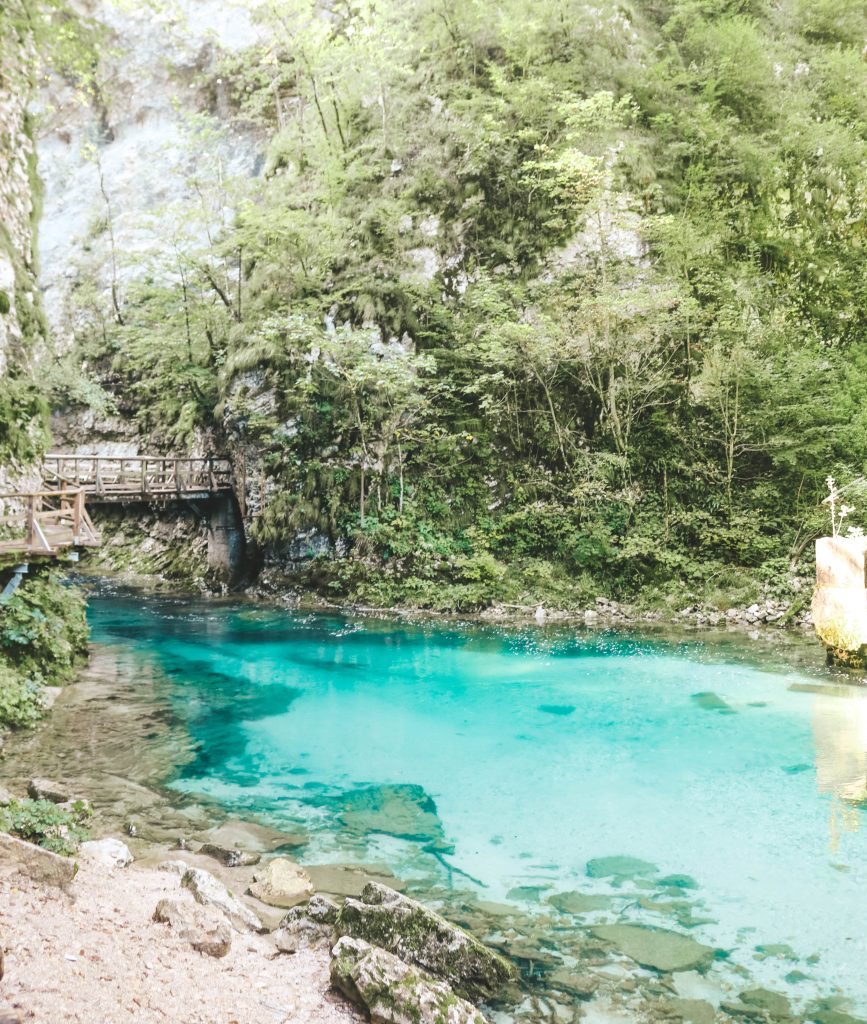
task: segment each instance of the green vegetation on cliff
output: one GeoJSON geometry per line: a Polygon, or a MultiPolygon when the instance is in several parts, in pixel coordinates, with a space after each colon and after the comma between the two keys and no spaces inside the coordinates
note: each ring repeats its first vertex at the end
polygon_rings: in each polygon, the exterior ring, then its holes
{"type": "Polygon", "coordinates": [[[118,297],[81,286],[80,348],[148,428],[181,445],[201,426],[261,460],[268,496],[254,530],[273,558],[300,532],[314,529],[346,547],[346,558],[314,560],[307,580],[333,595],[469,609],[493,600],[574,604],[603,591],[622,598],[651,593],[659,600],[750,601],[764,585],[782,587],[814,534],[825,475],[854,480],[867,463],[864,369],[867,364],[867,12],[860,0],[651,0],[645,2],[365,0],[330,5],[327,18],[311,0],[275,0],[261,8],[267,42],[230,58],[197,84],[268,138],[263,174],[252,180],[230,180],[222,169],[232,126],[204,116],[188,123],[191,202],[173,212],[174,230],[118,297]]]}
{"type": "Polygon", "coordinates": [[[88,635],[83,598],[77,590],[64,584],[54,571],[43,570],[20,586],[12,598],[0,608],[0,731],[4,726],[25,727],[33,724],[43,715],[43,687],[59,685],[69,680],[86,655],[88,635]]]}

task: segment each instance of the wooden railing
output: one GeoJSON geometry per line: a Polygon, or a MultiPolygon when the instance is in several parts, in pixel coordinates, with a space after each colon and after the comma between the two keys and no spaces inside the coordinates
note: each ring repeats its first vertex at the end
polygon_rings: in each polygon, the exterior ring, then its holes
{"type": "Polygon", "coordinates": [[[44,479],[85,490],[92,501],[129,501],[176,497],[195,497],[232,489],[232,470],[230,460],[219,458],[190,458],[159,456],[136,456],[114,457],[67,454],[50,454],[45,457],[43,465],[44,479]]]}
{"type": "Polygon", "coordinates": [[[2,533],[0,540],[0,554],[56,556],[62,549],[77,547],[94,547],[99,545],[100,538],[87,512],[84,491],[61,489],[27,494],[9,494],[0,496],[0,526],[2,533]]]}

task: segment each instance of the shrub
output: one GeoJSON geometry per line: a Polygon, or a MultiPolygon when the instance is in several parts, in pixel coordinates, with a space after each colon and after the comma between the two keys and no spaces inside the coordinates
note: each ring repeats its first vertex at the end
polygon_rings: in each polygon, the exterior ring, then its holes
{"type": "Polygon", "coordinates": [[[77,800],[68,805],[58,805],[46,800],[13,800],[6,807],[0,807],[0,831],[4,831],[56,853],[67,856],[76,852],[81,842],[89,837],[85,824],[92,814],[89,805],[77,800]]]}
{"type": "Polygon", "coordinates": [[[41,686],[34,680],[22,678],[11,668],[0,663],[0,727],[25,728],[33,726],[43,714],[41,686]]]}

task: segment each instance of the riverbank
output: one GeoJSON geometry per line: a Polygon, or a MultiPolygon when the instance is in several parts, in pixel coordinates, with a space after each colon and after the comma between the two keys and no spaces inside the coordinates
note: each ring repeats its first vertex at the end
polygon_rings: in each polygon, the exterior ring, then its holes
{"type": "MultiPolygon", "coordinates": [[[[134,594],[113,586],[92,601],[93,657],[89,668],[62,694],[50,718],[36,732],[15,734],[0,768],[0,781],[17,794],[36,776],[56,779],[94,802],[93,834],[121,837],[138,857],[130,872],[179,858],[187,859],[232,818],[295,833],[289,855],[307,868],[321,892],[334,893],[336,864],[379,864],[407,883],[409,892],[520,963],[526,982],[494,1016],[496,1022],[560,1019],[611,1011],[666,1020],[699,989],[705,1018],[727,1002],[749,1018],[738,997],[762,988],[790,999],[793,1018],[818,1019],[830,975],[845,991],[852,983],[851,965],[829,946],[818,967],[811,956],[843,927],[837,915],[859,906],[861,875],[857,833],[839,838],[830,862],[822,850],[827,818],[815,785],[858,815],[849,787],[860,698],[830,685],[819,648],[787,630],[762,629],[767,646],[746,639],[743,629],[668,628],[650,623],[643,635],[587,623],[542,629],[517,624],[395,620],[370,611],[362,616],[300,614],[253,602],[134,594]],[[831,894],[793,920],[768,889],[727,868],[734,861],[713,851],[735,834],[751,848],[751,866],[771,878],[805,878],[804,844],[789,844],[769,862],[755,825],[773,805],[783,834],[812,832],[810,884],[831,894]],[[683,937],[690,957],[724,946],[727,958],[703,961],[699,979],[674,977],[684,972],[638,966],[627,950],[665,966],[658,950],[629,944],[651,930],[654,944],[683,937]],[[803,935],[803,925],[819,909],[835,920],[803,935]],[[682,787],[684,764],[691,780],[688,807],[670,786],[682,787]],[[752,764],[762,785],[742,789],[738,781],[752,764]],[[749,889],[739,910],[718,894],[749,889]],[[767,943],[792,947],[778,957],[760,952],[767,943]],[[805,976],[796,986],[785,979],[797,970],[805,976]],[[714,837],[707,849],[693,847],[703,836],[714,837]],[[637,743],[650,729],[654,742],[637,743]]],[[[247,889],[248,872],[197,858],[235,893],[247,889]]]]}
{"type": "Polygon", "coordinates": [[[252,933],[237,937],[227,955],[220,960],[196,951],[171,928],[152,919],[161,899],[179,897],[180,877],[152,867],[108,868],[94,861],[83,860],[68,894],[19,876],[0,880],[0,941],[5,948],[5,970],[0,989],[0,1021],[10,1022],[81,1022],[87,1024],[178,1022],[189,1024],[281,1024],[288,1021],[315,1024],[354,1024],[363,1018],[330,989],[328,949],[304,949],[292,955],[279,954],[271,936],[252,933]]]}

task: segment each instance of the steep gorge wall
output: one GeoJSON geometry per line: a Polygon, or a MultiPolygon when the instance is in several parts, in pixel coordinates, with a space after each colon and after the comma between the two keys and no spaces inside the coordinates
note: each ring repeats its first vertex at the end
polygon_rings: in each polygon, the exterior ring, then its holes
{"type": "Polygon", "coordinates": [[[6,375],[11,365],[23,361],[34,344],[43,334],[36,273],[35,230],[40,193],[31,120],[28,110],[36,58],[32,24],[33,13],[29,0],[9,0],[0,7],[0,376],[6,375]]]}

